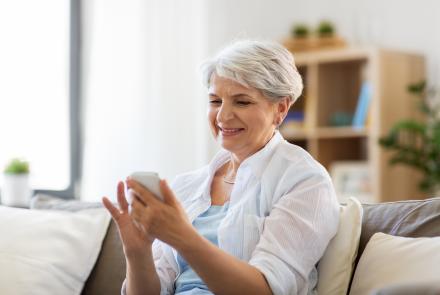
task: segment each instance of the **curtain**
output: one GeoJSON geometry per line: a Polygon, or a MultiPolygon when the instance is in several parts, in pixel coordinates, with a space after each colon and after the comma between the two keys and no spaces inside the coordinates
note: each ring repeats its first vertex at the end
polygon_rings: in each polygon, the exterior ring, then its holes
{"type": "Polygon", "coordinates": [[[206,114],[207,97],[197,69],[205,56],[204,0],[181,1],[175,0],[90,0],[83,2],[83,94],[83,162],[80,199],[96,201],[105,195],[115,199],[117,180],[123,180],[133,171],[158,171],[161,177],[171,181],[175,175],[199,167],[207,162],[207,144],[209,135],[206,114]]]}

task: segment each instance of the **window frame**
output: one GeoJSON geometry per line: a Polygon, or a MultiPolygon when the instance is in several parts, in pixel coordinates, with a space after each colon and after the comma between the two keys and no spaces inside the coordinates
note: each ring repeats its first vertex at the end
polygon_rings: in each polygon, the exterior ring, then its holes
{"type": "Polygon", "coordinates": [[[80,123],[81,111],[81,83],[80,79],[81,67],[81,4],[80,0],[70,0],[69,43],[69,106],[70,154],[70,177],[69,186],[64,190],[48,190],[40,189],[34,191],[34,194],[44,194],[51,195],[65,199],[73,199],[78,197],[81,172],[82,167],[81,163],[82,159],[81,141],[81,127],[80,123]]]}

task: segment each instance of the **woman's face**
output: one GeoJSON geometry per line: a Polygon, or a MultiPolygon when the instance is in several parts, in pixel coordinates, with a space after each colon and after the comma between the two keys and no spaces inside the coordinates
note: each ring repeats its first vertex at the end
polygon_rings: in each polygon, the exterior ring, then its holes
{"type": "Polygon", "coordinates": [[[259,90],[246,87],[233,80],[219,76],[214,73],[212,76],[209,91],[209,102],[208,117],[211,130],[214,136],[219,142],[223,148],[235,154],[238,158],[242,160],[256,152],[263,147],[270,140],[277,125],[284,119],[289,107],[288,97],[279,102],[272,102],[265,98],[259,90]]]}

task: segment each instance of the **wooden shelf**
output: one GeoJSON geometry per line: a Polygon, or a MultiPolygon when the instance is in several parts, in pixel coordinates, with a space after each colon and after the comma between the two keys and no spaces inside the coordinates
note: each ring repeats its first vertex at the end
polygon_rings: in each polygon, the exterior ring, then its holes
{"type": "Polygon", "coordinates": [[[369,134],[367,134],[367,129],[365,128],[360,128],[362,129],[350,127],[321,127],[317,129],[315,133],[315,137],[320,138],[346,138],[365,137],[369,134]]]}
{"type": "Polygon", "coordinates": [[[300,140],[305,140],[311,137],[310,133],[305,130],[302,128],[287,128],[285,129],[281,129],[280,131],[284,138],[289,141],[300,140]]]}
{"type": "Polygon", "coordinates": [[[303,140],[313,138],[349,138],[364,137],[368,136],[368,132],[366,128],[342,127],[321,127],[314,130],[307,130],[299,128],[295,129],[286,129],[280,130],[286,140],[303,140]]]}
{"type": "Polygon", "coordinates": [[[348,47],[341,49],[332,49],[310,52],[295,54],[295,64],[300,67],[303,66],[309,66],[312,64],[335,63],[360,60],[367,60],[372,53],[374,53],[374,49],[370,49],[353,47],[348,47]]]}
{"type": "Polygon", "coordinates": [[[372,48],[354,48],[319,50],[294,54],[295,63],[304,81],[304,93],[290,110],[292,117],[296,114],[303,114],[302,123],[294,123],[281,126],[280,131],[287,140],[306,149],[329,170],[335,162],[347,161],[368,163],[371,180],[371,202],[391,201],[417,198],[421,197],[417,187],[418,175],[409,169],[391,167],[388,163],[389,154],[378,145],[378,138],[387,133],[395,122],[404,118],[414,117],[417,113],[413,98],[406,90],[408,85],[425,79],[424,57],[416,54],[372,48]],[[368,112],[368,128],[333,127],[335,118],[340,118],[340,114],[346,115],[347,118],[355,112],[361,87],[364,81],[368,81],[372,87],[372,96],[368,112]]]}

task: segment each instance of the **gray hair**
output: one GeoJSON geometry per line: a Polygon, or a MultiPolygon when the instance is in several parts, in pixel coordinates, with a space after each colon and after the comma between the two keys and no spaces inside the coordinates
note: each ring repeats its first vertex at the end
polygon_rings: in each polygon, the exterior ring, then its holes
{"type": "Polygon", "coordinates": [[[234,43],[221,50],[216,57],[202,64],[202,74],[203,82],[207,88],[209,88],[212,74],[214,73],[222,77],[231,79],[247,87],[251,87],[260,90],[264,96],[273,101],[277,101],[284,97],[289,97],[292,104],[301,95],[303,88],[303,84],[302,79],[295,65],[293,56],[288,50],[278,43],[265,41],[259,41],[243,40],[234,43]]]}

